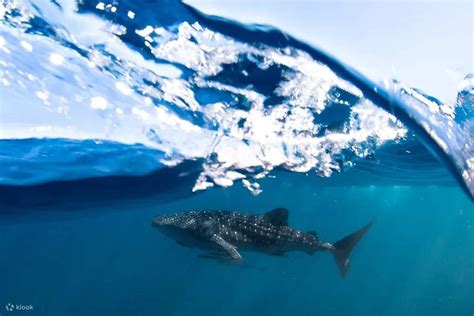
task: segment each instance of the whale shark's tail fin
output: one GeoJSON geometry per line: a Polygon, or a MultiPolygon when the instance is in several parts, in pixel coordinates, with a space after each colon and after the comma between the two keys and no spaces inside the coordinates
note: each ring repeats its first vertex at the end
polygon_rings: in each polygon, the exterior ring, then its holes
{"type": "Polygon", "coordinates": [[[355,246],[368,230],[371,226],[373,222],[369,222],[369,223],[357,231],[346,237],[334,243],[335,250],[334,248],[333,253],[337,265],[343,278],[345,277],[348,271],[349,267],[349,258],[352,251],[355,246]]]}

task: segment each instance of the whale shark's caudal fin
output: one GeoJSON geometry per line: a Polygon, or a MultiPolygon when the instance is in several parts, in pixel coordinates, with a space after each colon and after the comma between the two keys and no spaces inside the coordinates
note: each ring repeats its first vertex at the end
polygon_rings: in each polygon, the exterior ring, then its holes
{"type": "Polygon", "coordinates": [[[369,222],[369,223],[357,231],[346,237],[334,243],[335,250],[333,252],[334,257],[337,265],[343,278],[345,277],[348,271],[349,267],[349,258],[351,253],[357,242],[361,239],[371,226],[373,222],[369,222]]]}

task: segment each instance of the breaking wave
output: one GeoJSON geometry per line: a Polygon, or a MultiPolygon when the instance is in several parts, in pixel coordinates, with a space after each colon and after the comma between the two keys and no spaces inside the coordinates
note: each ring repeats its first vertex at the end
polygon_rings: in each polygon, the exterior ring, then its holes
{"type": "Polygon", "coordinates": [[[202,190],[215,185],[226,187],[238,182],[254,193],[261,192],[259,181],[275,169],[301,173],[313,172],[324,178],[355,168],[389,179],[397,178],[422,179],[428,183],[444,183],[448,169],[468,193],[472,195],[474,174],[473,125],[474,80],[470,74],[461,84],[456,104],[444,104],[435,98],[395,80],[374,84],[330,56],[274,28],[260,25],[243,25],[220,18],[207,16],[178,1],[139,2],[123,1],[108,3],[93,1],[48,1],[4,0],[0,12],[0,87],[1,113],[0,124],[0,185],[29,186],[58,181],[115,176],[142,176],[191,161],[200,164],[192,190],[202,190]],[[434,160],[425,147],[445,163],[446,169],[434,160]],[[414,177],[408,170],[417,170],[414,177]]]}

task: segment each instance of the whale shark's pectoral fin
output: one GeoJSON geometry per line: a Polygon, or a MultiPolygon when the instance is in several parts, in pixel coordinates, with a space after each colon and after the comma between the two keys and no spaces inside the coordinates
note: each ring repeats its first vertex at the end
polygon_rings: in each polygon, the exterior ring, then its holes
{"type": "Polygon", "coordinates": [[[215,234],[211,237],[211,241],[212,241],[224,249],[231,258],[236,261],[242,261],[242,257],[235,246],[223,239],[221,236],[215,234]]]}

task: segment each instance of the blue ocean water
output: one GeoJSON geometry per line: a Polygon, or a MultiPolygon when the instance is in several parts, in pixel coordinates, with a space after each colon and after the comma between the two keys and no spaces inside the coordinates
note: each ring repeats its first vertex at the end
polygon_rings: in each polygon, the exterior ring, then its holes
{"type": "Polygon", "coordinates": [[[190,6],[174,0],[135,2],[6,0],[0,9],[0,300],[0,315],[439,315],[472,315],[474,311],[474,215],[472,203],[474,188],[474,76],[467,74],[452,105],[394,79],[376,84],[331,55],[273,27],[243,24],[203,13],[190,6]],[[294,252],[282,257],[242,251],[242,264],[223,264],[198,257],[201,251],[182,247],[151,226],[153,216],[188,210],[219,209],[261,214],[277,207],[289,208],[289,224],[304,231],[316,231],[321,239],[333,243],[371,221],[375,223],[352,253],[349,275],[341,279],[331,254],[294,252]],[[16,306],[31,306],[31,312],[16,306]]]}
{"type": "MultiPolygon", "coordinates": [[[[336,315],[470,315],[474,309],[474,248],[472,204],[460,189],[453,187],[322,187],[304,178],[281,175],[268,181],[262,194],[255,198],[240,188],[212,189],[186,199],[163,204],[155,199],[138,200],[76,210],[74,220],[57,219],[60,215],[43,212],[31,223],[26,217],[22,223],[3,225],[0,246],[3,255],[0,261],[2,303],[33,304],[37,315],[336,315]],[[335,241],[374,218],[375,224],[355,250],[352,257],[350,271],[346,279],[341,279],[330,253],[318,253],[312,256],[302,253],[290,253],[288,258],[272,257],[260,254],[242,252],[246,263],[241,266],[226,265],[198,258],[198,251],[180,247],[150,226],[152,216],[177,210],[208,208],[240,209],[257,214],[282,205],[290,209],[290,225],[307,230],[316,230],[323,240],[335,241]]],[[[65,218],[71,211],[62,211],[65,218]]]]}

